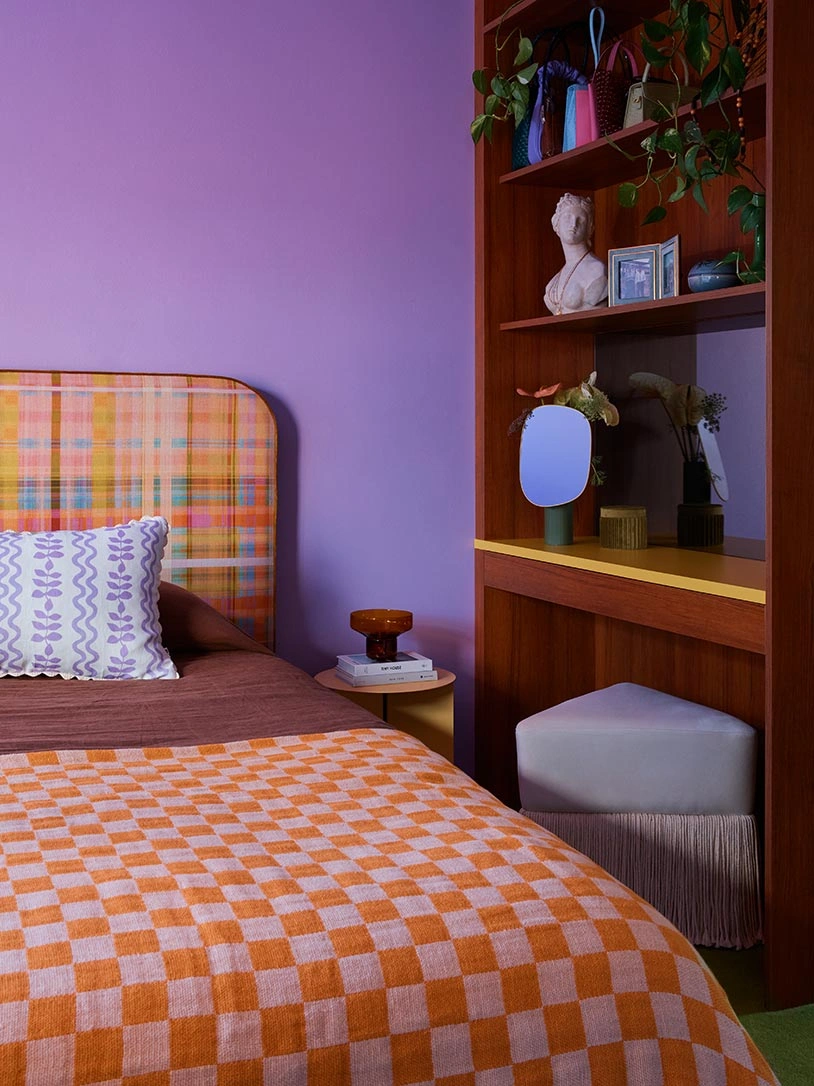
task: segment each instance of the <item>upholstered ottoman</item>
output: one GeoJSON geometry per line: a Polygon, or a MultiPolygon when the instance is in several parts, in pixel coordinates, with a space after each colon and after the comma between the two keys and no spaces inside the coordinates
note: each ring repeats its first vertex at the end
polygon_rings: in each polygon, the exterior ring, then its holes
{"type": "Polygon", "coordinates": [[[694,944],[738,948],[752,945],[761,938],[758,832],[753,812],[758,735],[752,727],[730,715],[633,683],[621,683],[565,702],[520,721],[516,733],[520,796],[523,813],[590,857],[665,914],[694,944]]]}

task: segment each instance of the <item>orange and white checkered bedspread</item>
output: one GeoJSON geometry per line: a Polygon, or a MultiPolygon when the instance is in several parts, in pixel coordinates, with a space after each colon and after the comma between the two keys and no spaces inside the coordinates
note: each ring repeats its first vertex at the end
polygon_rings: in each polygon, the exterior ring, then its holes
{"type": "Polygon", "coordinates": [[[60,1086],[125,1083],[131,1086],[381,1086],[440,1083],[450,1086],[752,1085],[775,1081],[704,965],[667,921],[589,861],[496,800],[414,739],[399,733],[366,729],[205,747],[12,755],[0,758],[0,1078],[4,1086],[60,1086]]]}

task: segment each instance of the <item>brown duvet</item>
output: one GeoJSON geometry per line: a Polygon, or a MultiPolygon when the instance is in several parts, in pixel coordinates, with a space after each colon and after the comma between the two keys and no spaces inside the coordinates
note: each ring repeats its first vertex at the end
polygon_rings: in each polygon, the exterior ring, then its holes
{"type": "Polygon", "coordinates": [[[200,598],[173,584],[162,583],[160,604],[163,638],[182,677],[177,680],[116,680],[84,681],[55,678],[5,678],[0,681],[0,754],[36,750],[195,745],[386,725],[358,706],[319,686],[308,676],[247,636],[200,598]]]}

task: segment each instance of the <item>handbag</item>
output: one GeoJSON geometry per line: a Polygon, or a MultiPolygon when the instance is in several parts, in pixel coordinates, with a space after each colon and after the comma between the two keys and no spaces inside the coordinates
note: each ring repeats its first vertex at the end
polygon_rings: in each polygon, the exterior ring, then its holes
{"type": "Polygon", "coordinates": [[[627,128],[647,120],[665,120],[665,111],[669,113],[679,106],[691,101],[698,94],[698,88],[689,85],[689,72],[686,60],[682,54],[677,54],[683,67],[684,83],[679,85],[675,79],[649,80],[650,62],[646,64],[640,81],[632,84],[628,91],[623,127],[627,128]]]}
{"type": "MultiPolygon", "coordinates": [[[[537,95],[539,68],[529,83],[529,104],[523,117],[514,130],[512,138],[512,170],[517,170],[530,165],[528,151],[529,131],[534,105],[537,95]]],[[[537,35],[533,40],[533,49],[535,49],[542,35],[537,35]]]]}
{"type": "MultiPolygon", "coordinates": [[[[567,92],[563,149],[568,150],[592,141],[597,138],[595,116],[590,99],[590,85],[587,80],[582,83],[570,85],[567,92]]],[[[593,7],[589,17],[589,36],[594,58],[594,71],[599,64],[601,42],[605,24],[605,16],[602,7],[593,7]],[[598,31],[595,25],[595,15],[598,20],[598,31]]]]}
{"type": "MultiPolygon", "coordinates": [[[[587,84],[586,78],[577,67],[572,66],[567,36],[574,30],[584,30],[584,23],[573,23],[556,30],[551,39],[545,60],[538,72],[538,88],[529,128],[528,155],[530,163],[537,163],[562,151],[566,97],[568,86],[573,83],[587,84]],[[553,59],[552,55],[558,47],[564,52],[564,59],[553,59]]],[[[587,66],[588,44],[586,36],[583,67],[587,66]]]]}
{"type": "Polygon", "coordinates": [[[623,126],[629,88],[638,75],[638,68],[634,51],[625,43],[618,40],[607,52],[601,56],[588,87],[588,107],[594,132],[593,139],[619,130],[623,126]],[[617,59],[621,62],[622,71],[616,69],[617,59]]]}

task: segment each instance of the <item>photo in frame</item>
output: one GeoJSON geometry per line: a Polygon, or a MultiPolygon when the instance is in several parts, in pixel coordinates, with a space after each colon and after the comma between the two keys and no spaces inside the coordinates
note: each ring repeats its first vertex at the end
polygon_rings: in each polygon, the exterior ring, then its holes
{"type": "Polygon", "coordinates": [[[670,298],[679,296],[680,274],[679,251],[679,235],[675,236],[660,244],[660,285],[659,298],[670,298]]]}
{"type": "Polygon", "coordinates": [[[657,243],[609,250],[608,255],[608,273],[609,289],[608,304],[612,306],[658,300],[660,296],[661,282],[661,246],[657,243]]]}

